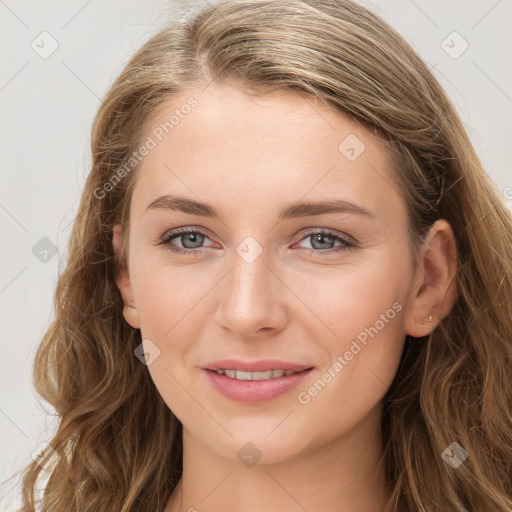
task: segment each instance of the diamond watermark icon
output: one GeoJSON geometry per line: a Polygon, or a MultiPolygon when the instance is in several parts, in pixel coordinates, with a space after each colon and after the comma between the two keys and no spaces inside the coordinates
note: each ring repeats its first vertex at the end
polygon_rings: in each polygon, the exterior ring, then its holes
{"type": "Polygon", "coordinates": [[[46,31],[42,31],[31,43],[31,47],[34,52],[38,54],[41,59],[47,59],[58,49],[59,45],[57,41],[51,34],[46,31]]]}
{"type": "Polygon", "coordinates": [[[354,134],[350,134],[339,144],[338,149],[349,161],[355,161],[364,151],[366,147],[365,145],[358,136],[354,134]]]}
{"type": "Polygon", "coordinates": [[[46,237],[42,237],[32,248],[32,252],[41,262],[46,263],[57,253],[57,247],[51,240],[46,237]]]}
{"type": "Polygon", "coordinates": [[[57,453],[55,449],[47,442],[43,442],[31,453],[31,457],[43,470],[45,465],[51,457],[54,457],[57,453]]]}
{"type": "Polygon", "coordinates": [[[468,458],[468,454],[460,444],[456,442],[452,442],[442,453],[441,456],[452,468],[456,469],[468,458]]]}
{"type": "Polygon", "coordinates": [[[242,259],[248,263],[253,263],[259,256],[263,251],[263,249],[259,243],[251,236],[248,236],[237,246],[236,251],[242,259]]]}
{"type": "Polygon", "coordinates": [[[160,350],[158,347],[151,339],[148,338],[143,340],[141,344],[137,346],[137,347],[134,351],[135,356],[145,365],[148,366],[154,362],[160,355],[160,350]]]}
{"type": "Polygon", "coordinates": [[[238,451],[237,456],[241,463],[250,468],[251,468],[260,460],[262,456],[262,452],[252,443],[248,442],[238,451]]]}
{"type": "Polygon", "coordinates": [[[453,59],[457,59],[468,49],[469,45],[467,41],[461,34],[456,31],[452,31],[441,43],[441,48],[453,59]]]}

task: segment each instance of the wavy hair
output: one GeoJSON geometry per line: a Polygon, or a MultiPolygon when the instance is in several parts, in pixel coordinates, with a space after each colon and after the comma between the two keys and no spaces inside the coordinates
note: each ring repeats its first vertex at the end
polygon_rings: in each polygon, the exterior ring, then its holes
{"type": "Polygon", "coordinates": [[[192,14],[188,19],[169,23],[138,50],[107,92],[92,128],[92,164],[69,240],[66,266],[59,274],[54,297],[55,317],[39,345],[34,362],[34,383],[37,393],[56,410],[59,421],[45,465],[32,460],[23,470],[21,512],[70,512],[162,512],[182,473],[182,425],[161,398],[146,368],[133,355],[141,340],[140,330],[131,328],[122,317],[123,304],[114,279],[117,264],[128,261],[126,238],[118,262],[114,258],[111,229],[119,222],[127,234],[129,206],[138,166],[121,178],[102,198],[99,193],[141,144],[145,123],[160,106],[188,88],[213,82],[238,84],[248,95],[283,90],[313,98],[360,123],[384,140],[396,182],[407,205],[412,254],[417,256],[430,226],[439,218],[447,219],[455,234],[458,256],[456,273],[457,299],[452,310],[427,337],[407,338],[397,374],[385,397],[382,425],[384,464],[392,496],[387,511],[456,512],[511,512],[512,504],[512,216],[476,154],[458,114],[435,77],[411,46],[377,15],[350,0],[226,0],[192,14]],[[468,458],[455,470],[440,455],[454,441],[467,450],[468,458]],[[40,496],[37,481],[45,474],[48,480],[40,496]]]}

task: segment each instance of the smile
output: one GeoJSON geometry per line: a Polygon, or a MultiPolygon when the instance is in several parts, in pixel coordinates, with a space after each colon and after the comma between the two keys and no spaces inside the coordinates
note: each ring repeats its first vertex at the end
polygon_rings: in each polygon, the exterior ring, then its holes
{"type": "Polygon", "coordinates": [[[220,375],[224,375],[230,378],[240,380],[244,380],[246,381],[251,380],[253,381],[266,380],[283,377],[284,376],[290,376],[299,371],[278,369],[261,372],[252,372],[230,369],[217,369],[216,373],[220,375]]]}
{"type": "Polygon", "coordinates": [[[257,404],[275,399],[289,392],[304,381],[315,368],[309,368],[302,370],[287,370],[281,369],[252,372],[230,369],[203,369],[208,381],[212,388],[226,398],[239,403],[248,404],[257,404]]]}

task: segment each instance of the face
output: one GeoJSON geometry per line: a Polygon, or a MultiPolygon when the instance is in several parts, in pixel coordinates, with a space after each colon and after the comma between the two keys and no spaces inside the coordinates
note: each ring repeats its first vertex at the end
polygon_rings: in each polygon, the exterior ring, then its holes
{"type": "MultiPolygon", "coordinates": [[[[147,124],[147,135],[157,143],[142,160],[130,207],[129,263],[116,280],[125,303],[124,316],[131,326],[140,330],[149,362],[147,368],[161,396],[192,437],[217,455],[233,459],[249,440],[260,450],[263,464],[286,460],[333,442],[378,416],[383,397],[396,373],[406,334],[421,335],[412,318],[430,314],[425,300],[417,299],[421,276],[415,272],[408,238],[406,205],[393,184],[383,148],[371,132],[317,102],[286,92],[251,98],[235,87],[212,85],[203,90],[191,90],[162,107],[147,124]],[[167,133],[155,130],[193,97],[197,102],[167,133]],[[296,368],[296,374],[279,376],[285,368],[296,368]],[[208,207],[192,205],[186,201],[206,203],[208,207]],[[311,206],[318,202],[330,202],[329,206],[311,206]],[[213,371],[219,367],[240,373],[213,371]]],[[[114,231],[114,247],[118,251],[123,234],[117,225],[114,231]]]]}

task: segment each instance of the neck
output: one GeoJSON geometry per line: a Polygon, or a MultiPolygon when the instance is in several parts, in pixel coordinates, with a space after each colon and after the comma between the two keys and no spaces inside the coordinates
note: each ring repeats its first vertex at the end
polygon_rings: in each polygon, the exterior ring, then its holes
{"type": "Polygon", "coordinates": [[[271,512],[299,512],[319,510],[326,512],[368,512],[385,512],[391,495],[385,481],[380,430],[381,406],[373,410],[348,433],[281,462],[272,464],[258,464],[247,468],[237,459],[226,459],[211,451],[197,441],[188,430],[184,429],[183,438],[184,453],[182,477],[164,512],[194,512],[206,509],[210,512],[224,512],[228,510],[242,510],[246,512],[257,512],[264,510],[271,512]]]}

